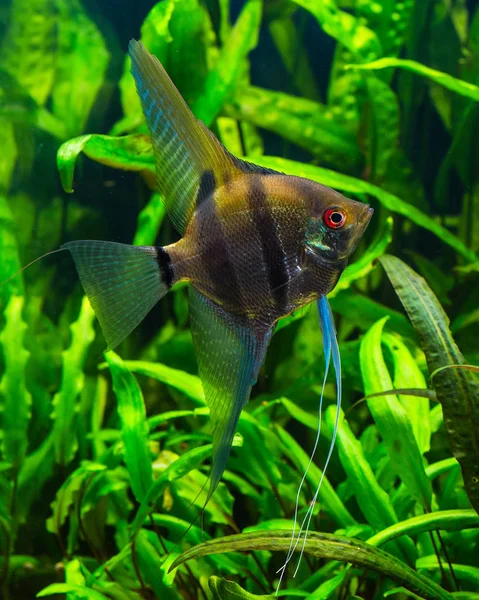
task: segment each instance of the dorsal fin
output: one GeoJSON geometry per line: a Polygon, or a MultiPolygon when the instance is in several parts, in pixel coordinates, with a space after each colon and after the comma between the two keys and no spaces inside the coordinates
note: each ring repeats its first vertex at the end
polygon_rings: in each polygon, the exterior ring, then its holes
{"type": "Polygon", "coordinates": [[[232,156],[202,122],[195,118],[158,59],[150,54],[140,42],[132,40],[129,47],[130,56],[132,61],[132,72],[150,133],[155,159],[158,190],[164,199],[168,213],[177,230],[183,234],[197,204],[205,195],[209,195],[216,187],[242,173],[259,173],[264,174],[272,172],[232,156]]]}

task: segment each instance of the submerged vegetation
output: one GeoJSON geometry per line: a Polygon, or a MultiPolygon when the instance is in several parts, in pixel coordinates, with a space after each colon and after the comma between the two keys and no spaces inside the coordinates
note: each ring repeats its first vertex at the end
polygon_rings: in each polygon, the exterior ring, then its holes
{"type": "MultiPolygon", "coordinates": [[[[479,360],[479,11],[464,0],[246,0],[163,0],[146,6],[141,32],[130,31],[158,56],[191,108],[234,154],[257,164],[318,181],[375,207],[375,216],[353,260],[330,296],[338,332],[343,368],[343,401],[335,450],[322,483],[302,561],[295,576],[296,556],[285,573],[277,595],[340,600],[351,598],[479,599],[479,385],[477,375],[479,360]]],[[[211,455],[211,431],[189,330],[185,287],[179,285],[116,351],[103,354],[105,343],[67,252],[44,259],[0,287],[1,465],[0,474],[0,593],[4,600],[63,594],[69,599],[240,598],[273,596],[290,542],[297,491],[314,444],[324,364],[316,311],[305,309],[279,322],[251,400],[244,410],[224,477],[200,519],[211,455]]],[[[118,16],[82,0],[12,0],[0,7],[0,280],[6,280],[28,262],[70,240],[90,238],[145,245],[169,243],[175,236],[154,186],[154,160],[126,54],[127,39],[119,39],[118,16]]],[[[326,385],[320,443],[299,497],[299,520],[303,518],[320,479],[335,425],[335,385],[326,385]]]]}

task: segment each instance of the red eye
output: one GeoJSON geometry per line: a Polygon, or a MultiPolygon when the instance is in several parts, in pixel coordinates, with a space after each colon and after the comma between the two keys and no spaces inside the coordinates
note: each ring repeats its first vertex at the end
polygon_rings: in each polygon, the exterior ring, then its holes
{"type": "Polygon", "coordinates": [[[346,219],[346,215],[342,210],[336,208],[325,210],[324,217],[324,221],[327,226],[332,229],[338,229],[342,227],[345,223],[346,219]]]}

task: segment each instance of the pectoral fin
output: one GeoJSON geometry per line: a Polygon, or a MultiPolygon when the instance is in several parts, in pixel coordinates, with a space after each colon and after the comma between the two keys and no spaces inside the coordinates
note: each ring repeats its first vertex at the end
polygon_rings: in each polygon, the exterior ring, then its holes
{"type": "Polygon", "coordinates": [[[248,400],[264,357],[271,334],[271,329],[264,328],[256,330],[252,324],[231,315],[190,286],[189,296],[190,318],[194,345],[207,403],[210,409],[211,421],[213,432],[213,455],[209,489],[206,502],[210,499],[221,478],[226,466],[238,420],[242,409],[248,400]]]}

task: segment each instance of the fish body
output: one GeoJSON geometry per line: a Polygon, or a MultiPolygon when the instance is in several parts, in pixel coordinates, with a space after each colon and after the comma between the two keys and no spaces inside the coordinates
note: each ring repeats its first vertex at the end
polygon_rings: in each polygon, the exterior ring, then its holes
{"type": "Polygon", "coordinates": [[[255,382],[276,322],[309,302],[319,299],[323,333],[333,337],[334,330],[324,303],[326,294],[332,290],[370,220],[372,211],[367,205],[349,200],[330,188],[303,178],[290,176],[256,166],[231,155],[205,126],[195,118],[159,62],[139,42],[131,41],[130,48],[133,74],[150,133],[155,159],[158,190],[164,199],[169,216],[182,238],[174,244],[164,247],[137,247],[110,242],[80,241],[66,243],[63,247],[71,251],[86,293],[98,317],[110,349],[123,340],[176,282],[189,282],[189,308],[192,336],[213,428],[213,458],[207,502],[216,488],[225,468],[239,416],[255,382]]]}

